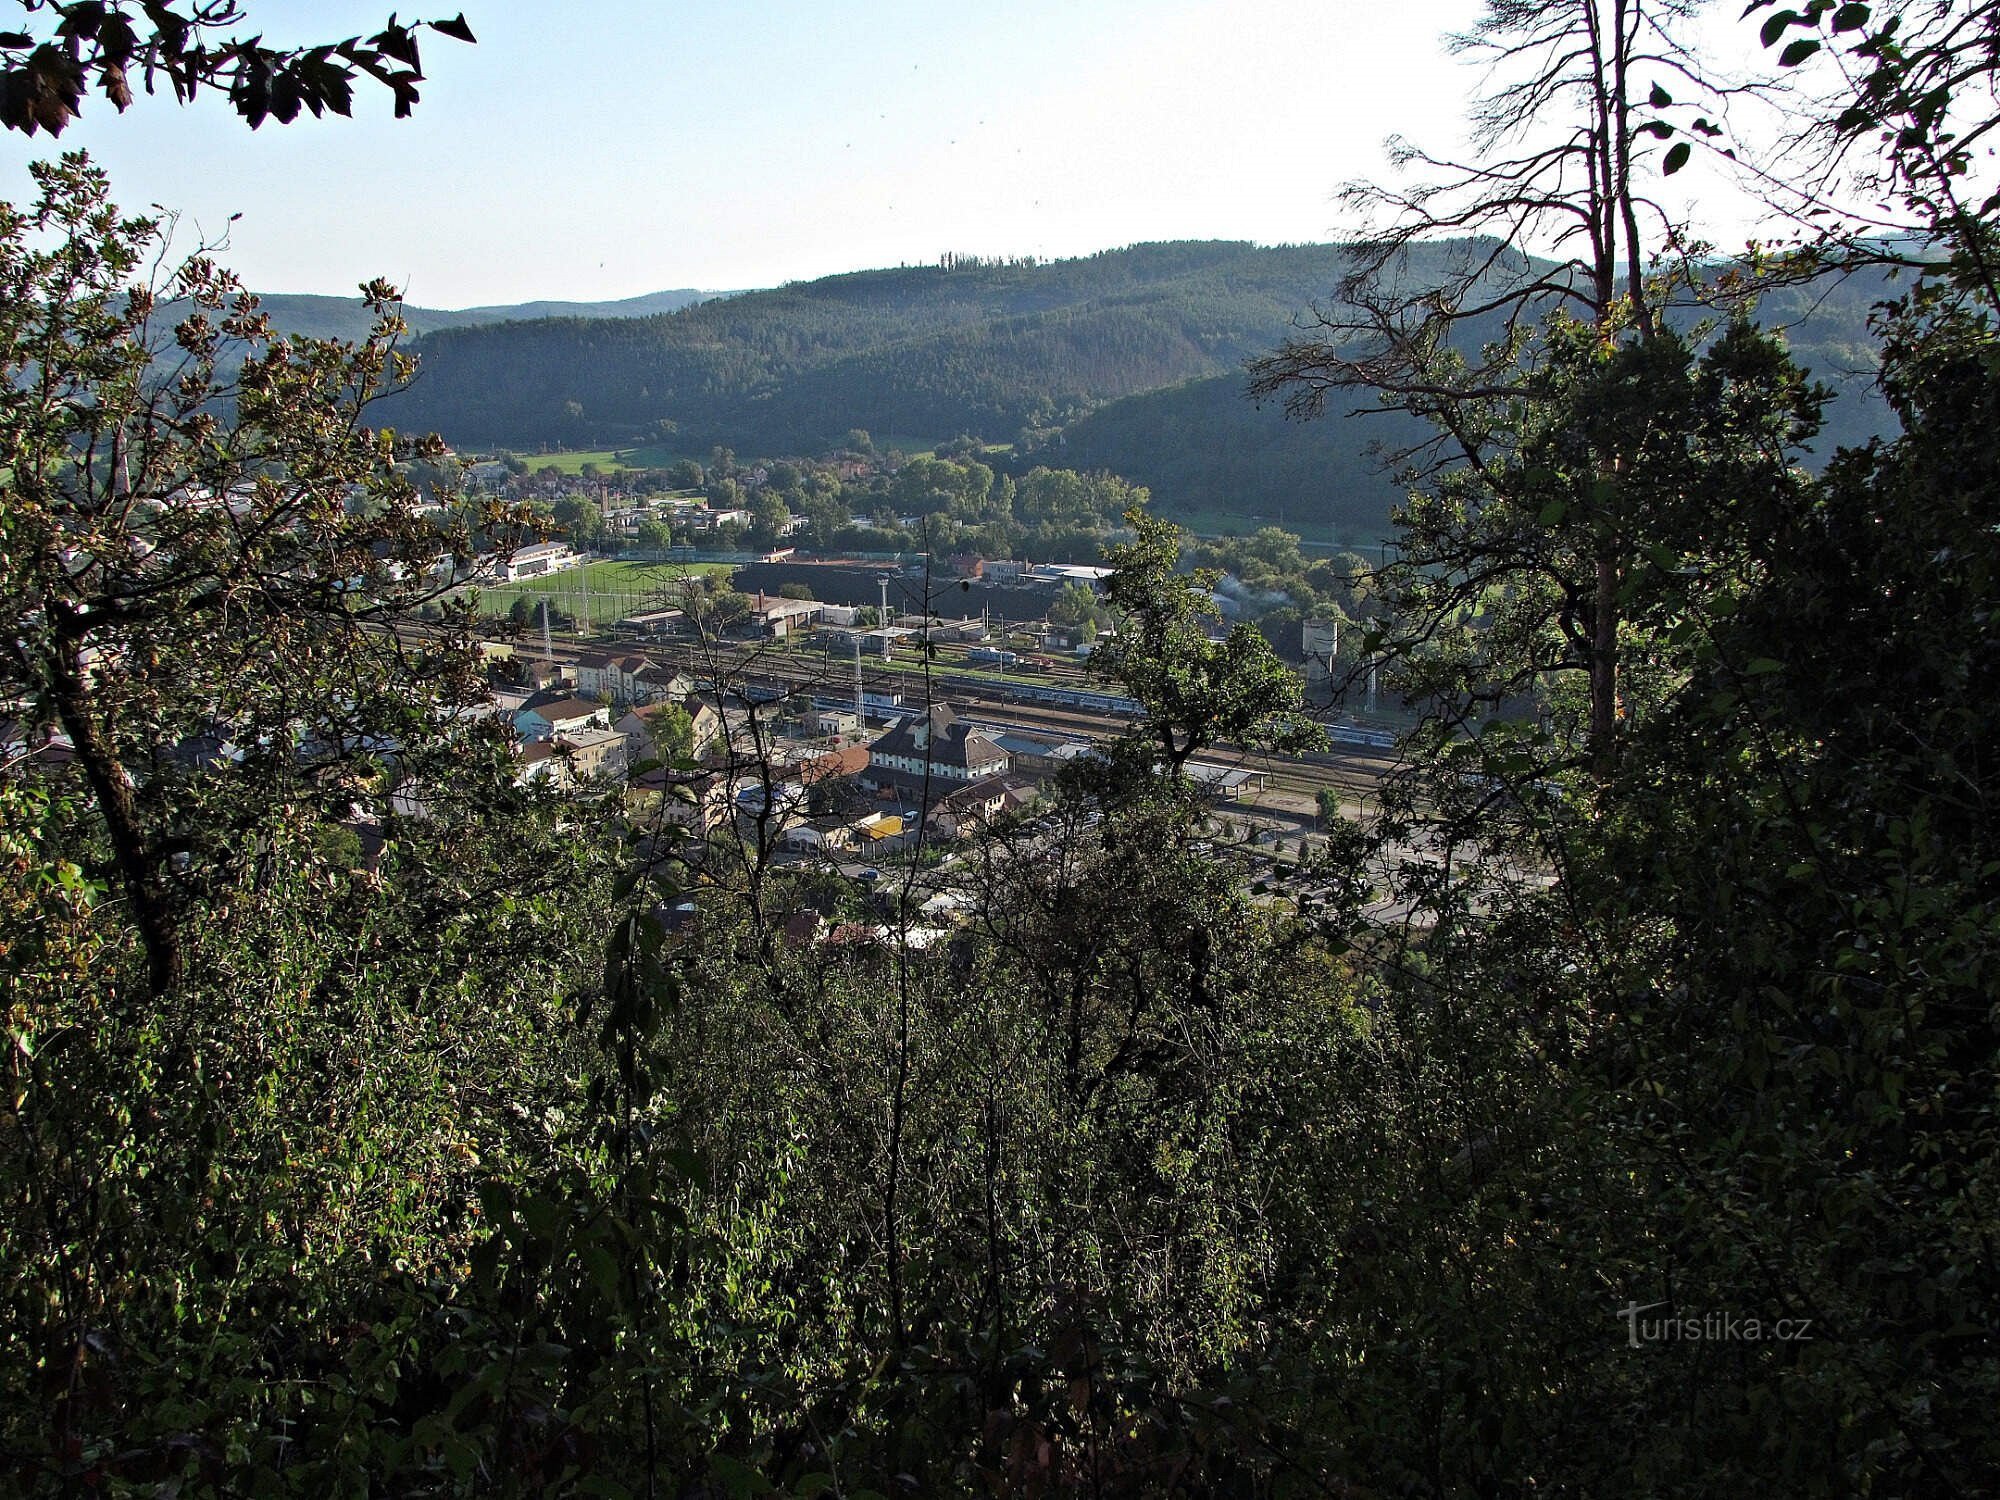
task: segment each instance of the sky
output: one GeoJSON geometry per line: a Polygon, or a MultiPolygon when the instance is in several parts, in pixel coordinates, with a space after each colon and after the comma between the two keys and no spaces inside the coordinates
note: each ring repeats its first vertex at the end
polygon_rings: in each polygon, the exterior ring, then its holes
{"type": "MultiPolygon", "coordinates": [[[[84,147],[108,170],[121,205],[177,210],[187,239],[228,229],[222,260],[258,291],[351,293],[359,282],[385,275],[417,306],[456,307],[544,298],[611,299],[671,288],[740,289],[962,253],[1064,257],[1156,239],[1222,238],[1284,243],[1340,238],[1339,185],[1385,172],[1384,139],[1393,133],[1450,149],[1479,70],[1448,55],[1440,38],[1477,15],[1477,0],[1016,0],[1005,4],[818,0],[584,0],[567,6],[512,0],[453,0],[479,37],[474,47],[425,33],[422,99],[409,119],[394,121],[386,90],[358,89],[355,117],[247,129],[219,96],[186,108],[142,95],[122,117],[95,97],[59,144],[84,147]]],[[[379,29],[384,0],[242,0],[267,44],[318,43],[379,29]]],[[[26,196],[26,163],[59,148],[9,132],[0,137],[0,198],[26,196]]]]}

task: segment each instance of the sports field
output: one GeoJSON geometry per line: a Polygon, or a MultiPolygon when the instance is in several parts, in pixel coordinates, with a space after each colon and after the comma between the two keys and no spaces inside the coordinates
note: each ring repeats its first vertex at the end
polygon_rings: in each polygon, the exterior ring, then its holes
{"type": "Polygon", "coordinates": [[[579,617],[586,612],[593,624],[602,625],[639,611],[664,607],[677,601],[666,596],[678,580],[699,573],[730,575],[734,566],[727,563],[660,563],[599,561],[541,578],[514,584],[484,586],[478,591],[482,614],[501,616],[508,614],[516,599],[525,599],[531,606],[546,598],[557,611],[579,617]]]}

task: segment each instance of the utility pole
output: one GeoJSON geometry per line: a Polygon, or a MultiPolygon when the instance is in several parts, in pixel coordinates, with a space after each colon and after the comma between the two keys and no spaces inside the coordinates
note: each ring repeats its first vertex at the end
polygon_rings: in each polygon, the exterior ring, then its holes
{"type": "Polygon", "coordinates": [[[544,597],[541,601],[541,616],[543,655],[545,664],[553,663],[553,657],[550,627],[550,607],[548,599],[544,597]]]}
{"type": "Polygon", "coordinates": [[[579,635],[587,637],[591,632],[591,620],[589,586],[589,556],[586,552],[579,567],[581,583],[581,599],[579,629],[579,635]]]}
{"type": "Polygon", "coordinates": [[[889,576],[885,575],[878,575],[878,583],[881,593],[881,603],[878,623],[883,633],[882,657],[886,662],[892,658],[892,638],[888,633],[891,621],[888,599],[889,576]]]}

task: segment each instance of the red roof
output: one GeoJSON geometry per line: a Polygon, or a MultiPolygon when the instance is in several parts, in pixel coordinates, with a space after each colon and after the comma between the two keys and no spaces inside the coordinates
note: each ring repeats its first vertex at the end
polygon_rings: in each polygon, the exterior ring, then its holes
{"type": "Polygon", "coordinates": [[[826,779],[857,774],[870,765],[870,752],[866,746],[850,746],[803,762],[798,769],[801,779],[807,786],[826,779]]]}

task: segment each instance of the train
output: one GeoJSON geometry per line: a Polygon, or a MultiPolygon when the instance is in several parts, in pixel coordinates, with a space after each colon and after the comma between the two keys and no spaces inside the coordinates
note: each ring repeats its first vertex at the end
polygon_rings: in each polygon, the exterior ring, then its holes
{"type": "Polygon", "coordinates": [[[1144,712],[1143,705],[1129,697],[1080,688],[1052,685],[1010,683],[998,688],[993,683],[970,677],[944,678],[945,685],[976,693],[993,694],[996,690],[1009,701],[1049,704],[1077,708],[1090,712],[1121,716],[1136,717],[1144,712]]]}
{"type": "Polygon", "coordinates": [[[1005,668],[1013,668],[1020,664],[1021,658],[1019,654],[1013,651],[984,646],[973,646],[966,653],[967,664],[982,665],[993,665],[1005,668]]]}
{"type": "Polygon", "coordinates": [[[1388,730],[1372,729],[1356,725],[1336,725],[1328,726],[1327,732],[1328,738],[1335,743],[1362,746],[1379,749],[1392,750],[1396,748],[1397,739],[1394,733],[1388,730]]]}
{"type": "MultiPolygon", "coordinates": [[[[900,711],[904,706],[904,694],[899,691],[886,692],[864,691],[862,695],[862,704],[864,711],[882,714],[900,711]]],[[[832,712],[851,711],[855,704],[851,694],[846,696],[816,695],[812,700],[814,707],[832,712]]]]}

